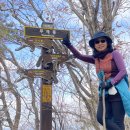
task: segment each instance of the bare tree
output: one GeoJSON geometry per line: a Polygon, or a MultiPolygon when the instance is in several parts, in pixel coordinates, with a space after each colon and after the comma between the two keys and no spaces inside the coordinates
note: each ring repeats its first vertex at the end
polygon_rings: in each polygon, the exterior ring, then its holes
{"type": "MultiPolygon", "coordinates": [[[[16,70],[20,71],[24,71],[23,60],[20,64],[15,54],[16,53],[7,48],[8,44],[2,44],[9,42],[15,43],[17,45],[21,45],[25,44],[25,39],[23,35],[24,30],[23,29],[24,26],[34,26],[41,27],[43,21],[54,22],[55,27],[61,28],[70,29],[72,33],[71,34],[73,40],[77,37],[78,44],[76,47],[82,49],[80,50],[87,54],[91,53],[89,48],[86,43],[93,35],[97,31],[102,30],[106,32],[113,38],[112,34],[113,30],[112,24],[115,17],[119,14],[118,10],[122,7],[126,10],[125,6],[127,1],[123,0],[86,0],[74,0],[58,1],[54,0],[50,1],[46,0],[38,0],[40,1],[30,0],[26,1],[20,0],[15,1],[11,0],[6,0],[0,5],[0,9],[4,15],[9,14],[11,15],[5,19],[11,18],[11,26],[7,26],[7,21],[0,24],[2,29],[7,31],[6,35],[0,32],[0,36],[2,51],[0,60],[4,74],[0,76],[0,78],[5,85],[6,89],[0,86],[0,90],[2,93],[1,99],[4,107],[4,112],[6,117],[8,117],[6,121],[6,125],[12,130],[18,130],[20,123],[20,119],[25,116],[27,123],[36,130],[39,130],[39,107],[36,102],[39,102],[39,89],[38,85],[37,80],[34,81],[27,78],[26,83],[23,88],[25,92],[26,89],[30,95],[30,101],[25,97],[20,90],[21,86],[14,81],[11,77],[12,73],[10,73],[7,62],[9,62],[15,66],[15,70],[16,78],[18,78],[19,74],[17,74],[16,70]],[[9,109],[14,107],[11,102],[8,103],[6,99],[8,94],[11,94],[16,102],[15,107],[15,115],[12,119],[9,109]],[[28,113],[25,115],[22,113],[22,109],[23,103],[28,113]],[[29,121],[32,116],[35,121],[29,121]],[[83,28],[82,26],[80,23],[83,23],[83,28]],[[78,39],[79,37],[80,41],[78,39]]],[[[75,118],[74,113],[76,116],[77,122],[84,123],[84,129],[87,129],[88,124],[92,127],[98,130],[100,129],[95,117],[96,113],[97,93],[97,80],[93,71],[93,66],[87,65],[78,61],[79,60],[73,60],[73,62],[69,62],[65,63],[67,67],[69,74],[67,73],[71,78],[73,82],[75,88],[70,94],[78,98],[80,97],[85,109],[88,116],[88,118],[84,117],[82,112],[80,113],[72,112],[67,109],[62,109],[59,111],[55,106],[54,113],[55,117],[53,121],[59,125],[61,130],[65,130],[67,124],[64,122],[67,121],[66,115],[73,115],[73,118],[75,118]]],[[[68,50],[59,44],[59,51],[69,54],[68,50]]],[[[32,61],[24,66],[32,68],[36,65],[32,61]]],[[[66,85],[71,89],[70,84],[66,85]]],[[[34,56],[34,52],[30,53],[34,56]]],[[[64,98],[63,99],[60,103],[63,102],[64,98]]],[[[23,82],[20,83],[24,84],[23,82]]]]}

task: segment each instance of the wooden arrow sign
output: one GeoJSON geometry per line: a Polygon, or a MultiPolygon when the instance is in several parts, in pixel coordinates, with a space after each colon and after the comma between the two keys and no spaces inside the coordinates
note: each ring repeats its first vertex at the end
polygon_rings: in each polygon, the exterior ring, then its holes
{"type": "Polygon", "coordinates": [[[30,38],[26,38],[26,44],[27,44],[32,47],[43,47],[49,49],[55,48],[53,49],[55,50],[53,51],[58,52],[58,48],[55,44],[53,40],[48,38],[42,38],[32,37],[28,37],[30,38]]]}
{"type": "Polygon", "coordinates": [[[70,32],[67,30],[61,30],[50,28],[45,28],[31,27],[25,26],[24,31],[24,35],[27,37],[31,37],[44,38],[59,39],[63,39],[66,35],[70,35],[70,32]]]}
{"type": "Polygon", "coordinates": [[[43,60],[43,64],[53,63],[51,62],[56,61],[58,62],[58,64],[65,62],[67,59],[68,61],[68,55],[64,54],[45,54],[42,56],[43,60]]]}
{"type": "Polygon", "coordinates": [[[25,73],[28,77],[34,78],[39,77],[37,78],[42,78],[51,79],[52,77],[50,76],[54,73],[52,71],[39,69],[29,69],[27,70],[26,68],[25,73]]]}
{"type": "Polygon", "coordinates": [[[47,48],[51,48],[53,45],[53,41],[51,39],[45,38],[47,39],[43,38],[29,37],[30,38],[26,38],[26,43],[30,45],[41,46],[47,48]]]}

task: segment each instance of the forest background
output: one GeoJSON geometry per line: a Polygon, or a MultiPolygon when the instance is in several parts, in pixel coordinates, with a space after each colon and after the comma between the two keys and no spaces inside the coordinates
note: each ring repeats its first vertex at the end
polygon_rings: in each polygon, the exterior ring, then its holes
{"type": "MultiPolygon", "coordinates": [[[[40,110],[40,79],[29,80],[29,78],[16,82],[20,76],[19,71],[23,71],[25,69],[31,69],[33,68],[38,69],[36,63],[42,51],[37,47],[32,53],[28,47],[27,47],[19,51],[14,50],[24,44],[25,40],[24,33],[24,26],[29,26],[42,27],[43,22],[49,22],[54,23],[54,27],[57,29],[63,29],[70,30],[70,39],[72,44],[83,54],[92,54],[91,50],[88,45],[88,42],[96,31],[102,30],[108,33],[113,38],[113,46],[120,51],[123,56],[129,76],[130,74],[130,58],[130,44],[130,1],[128,0],[58,0],[1,0],[0,3],[0,130],[39,130],[40,116],[39,112],[40,110]]],[[[96,121],[96,111],[98,99],[97,88],[98,84],[98,80],[96,75],[94,66],[75,59],[74,59],[69,62],[64,63],[60,68],[57,74],[58,84],[53,84],[53,123],[52,121],[53,130],[98,130],[102,129],[96,121]]],[[[63,45],[59,43],[59,48],[60,52],[70,55],[71,54],[63,45]]],[[[126,130],[130,130],[130,119],[126,116],[125,120],[126,126],[126,130]]]]}

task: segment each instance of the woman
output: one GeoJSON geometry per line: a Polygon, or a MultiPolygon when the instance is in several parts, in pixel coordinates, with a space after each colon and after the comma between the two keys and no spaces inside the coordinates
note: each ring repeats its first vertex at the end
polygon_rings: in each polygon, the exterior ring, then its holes
{"type": "Polygon", "coordinates": [[[100,32],[102,31],[95,33],[93,37],[89,42],[89,46],[93,49],[93,55],[83,55],[78,52],[71,44],[68,37],[64,38],[63,40],[63,44],[66,45],[75,56],[77,58],[83,61],[90,63],[95,64],[96,70],[96,72],[99,77],[99,100],[97,112],[97,120],[102,126],[103,124],[103,112],[102,95],[102,91],[104,88],[105,92],[105,98],[106,116],[105,114],[106,126],[107,130],[125,130],[124,121],[125,112],[121,96],[117,88],[113,87],[114,86],[118,86],[122,79],[126,79],[127,74],[126,69],[124,64],[123,59],[121,55],[117,50],[113,50],[112,45],[112,39],[104,32],[100,32]],[[100,79],[100,74],[102,71],[104,75],[103,79],[100,79]]]}

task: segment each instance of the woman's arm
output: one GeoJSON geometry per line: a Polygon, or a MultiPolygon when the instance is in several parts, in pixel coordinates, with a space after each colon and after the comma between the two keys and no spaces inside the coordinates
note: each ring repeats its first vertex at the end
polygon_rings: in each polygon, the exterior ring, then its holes
{"type": "Polygon", "coordinates": [[[95,64],[95,60],[93,56],[91,56],[83,55],[74,48],[71,44],[70,40],[69,39],[69,35],[66,35],[63,39],[62,43],[65,45],[66,45],[67,48],[73,53],[75,57],[83,61],[90,63],[95,64]]]}
{"type": "Polygon", "coordinates": [[[73,53],[75,57],[83,61],[93,64],[95,64],[95,60],[93,56],[91,56],[83,55],[79,52],[71,45],[67,47],[69,48],[68,49],[73,53]]]}
{"type": "Polygon", "coordinates": [[[118,83],[127,73],[125,65],[123,59],[122,55],[117,51],[115,51],[111,54],[113,54],[113,58],[119,71],[119,73],[113,78],[111,82],[113,85],[118,83]]]}

